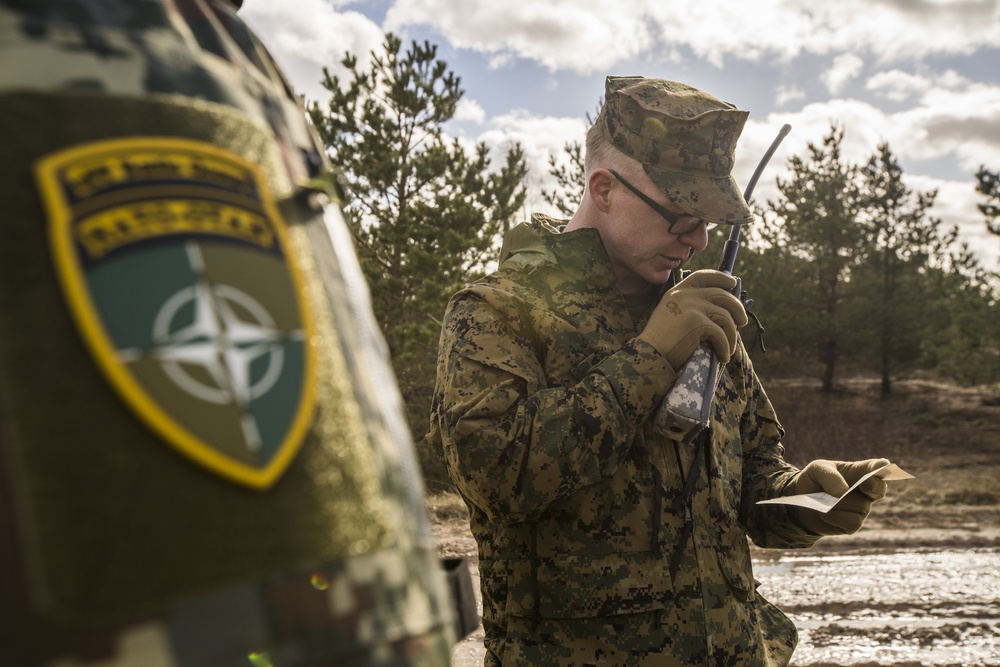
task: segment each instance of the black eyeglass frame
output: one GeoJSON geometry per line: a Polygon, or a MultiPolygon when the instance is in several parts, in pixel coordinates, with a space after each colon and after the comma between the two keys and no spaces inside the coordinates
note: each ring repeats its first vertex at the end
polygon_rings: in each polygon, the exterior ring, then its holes
{"type": "Polygon", "coordinates": [[[703,222],[706,226],[706,231],[715,228],[715,223],[710,223],[694,216],[687,214],[678,214],[668,210],[661,204],[651,198],[625,179],[615,169],[609,169],[611,174],[628,189],[668,222],[668,233],[679,236],[694,232],[703,222]],[[678,232],[676,229],[677,225],[684,219],[694,220],[678,232]]]}

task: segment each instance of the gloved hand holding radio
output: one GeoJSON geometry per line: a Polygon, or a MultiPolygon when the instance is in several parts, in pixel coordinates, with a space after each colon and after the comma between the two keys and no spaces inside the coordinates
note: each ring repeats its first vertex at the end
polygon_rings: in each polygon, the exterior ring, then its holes
{"type": "Polygon", "coordinates": [[[738,282],[733,276],[714,270],[695,271],[669,290],[654,309],[645,328],[638,337],[651,345],[666,357],[672,368],[679,370],[704,340],[710,343],[721,363],[727,363],[736,349],[738,327],[745,325],[748,320],[744,305],[731,292],[738,282]]]}

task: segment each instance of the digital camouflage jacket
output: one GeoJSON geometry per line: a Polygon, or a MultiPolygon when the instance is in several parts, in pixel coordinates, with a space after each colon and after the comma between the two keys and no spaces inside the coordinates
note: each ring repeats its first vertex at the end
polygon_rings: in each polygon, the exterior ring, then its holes
{"type": "Polygon", "coordinates": [[[471,528],[479,546],[488,665],[591,664],[786,665],[797,638],[791,622],[756,592],[747,537],[761,547],[798,548],[811,546],[817,538],[796,525],[782,506],[755,506],[756,501],[781,495],[797,470],[783,460],[782,429],[742,345],[722,372],[710,432],[700,445],[679,445],[652,431],[652,415],[676,376],[659,352],[636,337],[643,323],[633,324],[596,230],[557,231],[554,221],[538,215],[507,234],[498,271],[458,292],[449,303],[443,329],[429,442],[442,450],[451,476],[471,511],[471,528]]]}

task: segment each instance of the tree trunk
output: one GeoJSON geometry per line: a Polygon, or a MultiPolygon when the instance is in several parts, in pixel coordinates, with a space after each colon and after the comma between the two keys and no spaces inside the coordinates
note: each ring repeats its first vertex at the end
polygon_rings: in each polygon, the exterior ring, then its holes
{"type": "Polygon", "coordinates": [[[890,271],[886,269],[883,282],[882,314],[881,331],[881,396],[884,398],[889,396],[891,392],[891,375],[890,371],[891,359],[890,347],[892,338],[891,334],[894,314],[891,308],[891,300],[894,294],[894,283],[890,271]]]}
{"type": "Polygon", "coordinates": [[[837,354],[837,343],[836,339],[832,338],[824,342],[821,355],[824,362],[824,369],[822,375],[822,393],[827,394],[831,394],[833,390],[836,358],[837,354]]]}

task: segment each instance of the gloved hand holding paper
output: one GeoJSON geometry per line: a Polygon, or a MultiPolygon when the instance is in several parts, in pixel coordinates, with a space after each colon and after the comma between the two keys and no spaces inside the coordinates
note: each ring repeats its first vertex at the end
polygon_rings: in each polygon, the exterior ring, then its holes
{"type": "Polygon", "coordinates": [[[825,514],[835,507],[842,499],[871,477],[876,476],[885,481],[911,479],[915,477],[904,471],[895,464],[890,463],[868,473],[861,477],[840,496],[836,496],[823,492],[819,492],[779,497],[760,501],[756,504],[780,504],[796,506],[814,510],[825,514]]]}

